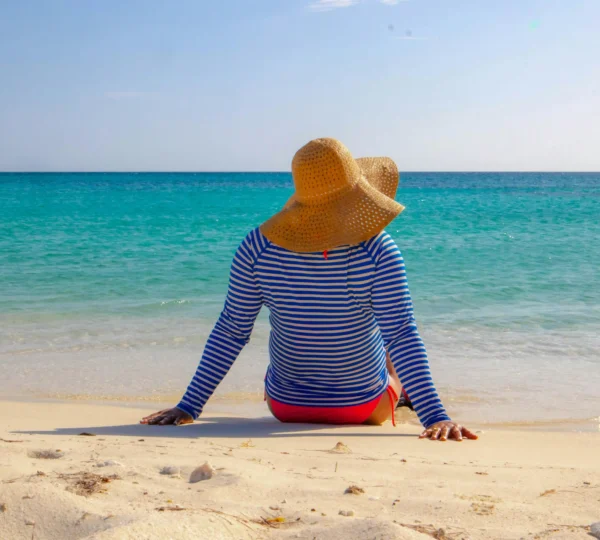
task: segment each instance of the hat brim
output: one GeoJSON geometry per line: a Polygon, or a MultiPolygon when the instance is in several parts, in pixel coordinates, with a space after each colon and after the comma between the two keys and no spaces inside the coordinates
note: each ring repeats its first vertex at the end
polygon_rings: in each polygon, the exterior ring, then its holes
{"type": "Polygon", "coordinates": [[[337,199],[320,204],[302,204],[293,195],[283,209],[263,224],[260,229],[264,236],[276,245],[295,252],[321,252],[345,245],[355,245],[367,240],[378,234],[401,213],[404,207],[394,200],[399,181],[398,170],[394,162],[388,158],[361,158],[356,161],[362,172],[362,176],[351,190],[345,192],[337,199]]]}
{"type": "Polygon", "coordinates": [[[395,163],[392,159],[385,157],[369,157],[365,158],[359,158],[355,160],[368,182],[379,191],[391,199],[395,199],[399,182],[399,172],[395,163]]]}

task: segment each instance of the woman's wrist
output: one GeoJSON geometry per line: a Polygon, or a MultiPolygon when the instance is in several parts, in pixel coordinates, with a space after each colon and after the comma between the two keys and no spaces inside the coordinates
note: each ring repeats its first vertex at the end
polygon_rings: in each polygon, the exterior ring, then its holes
{"type": "Polygon", "coordinates": [[[176,405],[176,408],[182,411],[190,416],[195,420],[199,417],[202,411],[203,410],[201,410],[197,412],[190,408],[189,406],[182,402],[180,402],[180,403],[176,405]]]}
{"type": "Polygon", "coordinates": [[[424,429],[428,429],[432,426],[440,422],[453,422],[447,414],[442,414],[434,417],[434,418],[427,422],[427,425],[423,424],[424,429]]]}

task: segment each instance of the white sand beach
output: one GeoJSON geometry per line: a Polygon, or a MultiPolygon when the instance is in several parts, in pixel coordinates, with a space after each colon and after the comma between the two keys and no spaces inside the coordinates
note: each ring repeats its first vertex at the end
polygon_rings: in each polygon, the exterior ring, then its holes
{"type": "Polygon", "coordinates": [[[600,433],[485,431],[477,441],[439,443],[417,439],[419,429],[407,424],[379,427],[325,427],[302,425],[284,425],[270,419],[249,419],[226,415],[208,414],[195,424],[179,428],[146,426],[136,423],[149,409],[85,403],[37,403],[0,401],[0,538],[4,540],[35,539],[260,539],[265,538],[342,539],[392,539],[447,538],[455,539],[588,538],[589,524],[600,520],[600,433]],[[190,484],[190,472],[207,462],[215,470],[212,478],[190,484]],[[166,466],[172,474],[161,474],[166,466]],[[345,493],[353,485],[355,493],[345,493]]]}

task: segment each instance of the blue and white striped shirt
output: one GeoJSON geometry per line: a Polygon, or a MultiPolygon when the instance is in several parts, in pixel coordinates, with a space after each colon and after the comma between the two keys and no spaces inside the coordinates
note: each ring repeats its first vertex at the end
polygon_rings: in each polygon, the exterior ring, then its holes
{"type": "Polygon", "coordinates": [[[269,308],[271,328],[269,348],[270,360],[265,383],[267,395],[280,402],[297,406],[340,407],[364,404],[382,394],[390,383],[386,364],[386,349],[422,423],[425,427],[449,419],[434,387],[425,348],[417,330],[402,255],[393,240],[385,231],[361,244],[336,248],[327,254],[291,252],[271,242],[256,228],[244,240],[234,256],[225,306],[208,340],[197,370],[178,407],[196,418],[249,340],[257,316],[263,304],[269,308]]]}

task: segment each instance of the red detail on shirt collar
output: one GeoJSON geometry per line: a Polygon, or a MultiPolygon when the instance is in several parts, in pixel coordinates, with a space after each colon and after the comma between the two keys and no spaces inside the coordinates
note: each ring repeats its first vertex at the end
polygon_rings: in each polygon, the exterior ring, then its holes
{"type": "Polygon", "coordinates": [[[323,253],[324,258],[327,260],[328,258],[328,252],[326,249],[323,253]]]}

